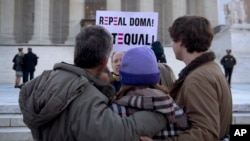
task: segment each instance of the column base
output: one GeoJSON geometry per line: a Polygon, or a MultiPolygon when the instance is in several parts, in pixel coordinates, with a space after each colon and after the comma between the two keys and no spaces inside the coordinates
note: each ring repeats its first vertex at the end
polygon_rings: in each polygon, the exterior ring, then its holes
{"type": "Polygon", "coordinates": [[[51,41],[47,40],[31,40],[27,43],[32,44],[52,44],[51,41]]]}
{"type": "Polygon", "coordinates": [[[43,44],[41,45],[46,44],[52,44],[51,39],[50,41],[49,37],[43,38],[45,37],[39,38],[34,38],[34,37],[27,43],[32,44],[43,44]]]}
{"type": "Polygon", "coordinates": [[[64,44],[67,45],[75,45],[75,37],[68,37],[68,39],[66,40],[64,44]]]}
{"type": "Polygon", "coordinates": [[[4,36],[0,35],[0,44],[16,44],[16,42],[14,36],[4,36]]]}

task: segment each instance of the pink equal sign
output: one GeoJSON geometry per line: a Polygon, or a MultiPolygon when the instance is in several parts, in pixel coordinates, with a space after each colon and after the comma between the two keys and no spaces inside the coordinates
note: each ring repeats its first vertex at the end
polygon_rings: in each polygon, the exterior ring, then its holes
{"type": "Polygon", "coordinates": [[[114,24],[112,25],[118,25],[118,17],[114,17],[114,21],[113,19],[114,24]]]}
{"type": "Polygon", "coordinates": [[[109,19],[108,21],[109,17],[105,16],[107,17],[104,17],[104,25],[108,25],[109,19]]]}
{"type": "Polygon", "coordinates": [[[123,44],[123,36],[124,38],[123,33],[118,33],[118,43],[119,45],[123,44]]]}

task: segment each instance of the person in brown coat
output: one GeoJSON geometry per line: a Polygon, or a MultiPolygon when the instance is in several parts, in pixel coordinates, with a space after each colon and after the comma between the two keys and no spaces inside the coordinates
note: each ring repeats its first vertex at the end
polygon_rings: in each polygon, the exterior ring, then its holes
{"type": "MultiPolygon", "coordinates": [[[[206,18],[198,16],[184,16],[177,18],[169,29],[170,35],[173,41],[173,50],[177,59],[184,62],[186,66],[179,74],[179,76],[175,83],[173,88],[170,93],[173,98],[180,107],[183,107],[186,114],[191,125],[191,128],[178,136],[166,139],[166,141],[217,141],[226,139],[229,134],[229,129],[232,122],[232,98],[230,89],[227,81],[219,65],[214,61],[216,57],[213,51],[208,51],[210,47],[213,37],[213,31],[210,23],[206,18]]],[[[141,137],[141,141],[147,141],[151,139],[146,137],[141,137]]]]}

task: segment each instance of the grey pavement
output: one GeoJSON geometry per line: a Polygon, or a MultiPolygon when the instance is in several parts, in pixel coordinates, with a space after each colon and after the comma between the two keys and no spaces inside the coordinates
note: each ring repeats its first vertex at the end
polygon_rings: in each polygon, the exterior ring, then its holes
{"type": "MultiPolygon", "coordinates": [[[[232,84],[231,88],[233,101],[234,109],[234,111],[245,111],[245,110],[249,112],[250,110],[250,84],[232,84]],[[241,108],[241,110],[238,109],[239,105],[241,108]]],[[[20,89],[16,88],[15,89],[13,84],[1,84],[0,82],[0,105],[9,105],[18,104],[18,97],[20,89]]]]}

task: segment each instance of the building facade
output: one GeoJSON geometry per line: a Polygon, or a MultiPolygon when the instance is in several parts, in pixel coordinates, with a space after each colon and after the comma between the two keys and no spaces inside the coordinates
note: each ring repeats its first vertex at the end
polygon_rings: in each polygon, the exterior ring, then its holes
{"type": "Polygon", "coordinates": [[[80,21],[89,22],[93,22],[95,19],[95,10],[121,11],[125,11],[158,12],[159,17],[158,32],[158,40],[162,42],[165,46],[170,44],[170,38],[167,31],[168,27],[177,17],[188,14],[194,14],[204,16],[209,19],[214,27],[218,25],[217,0],[0,0],[0,45],[11,44],[16,45],[20,44],[37,45],[52,45],[56,44],[63,45],[74,45],[74,39],[80,28],[80,21]]]}

